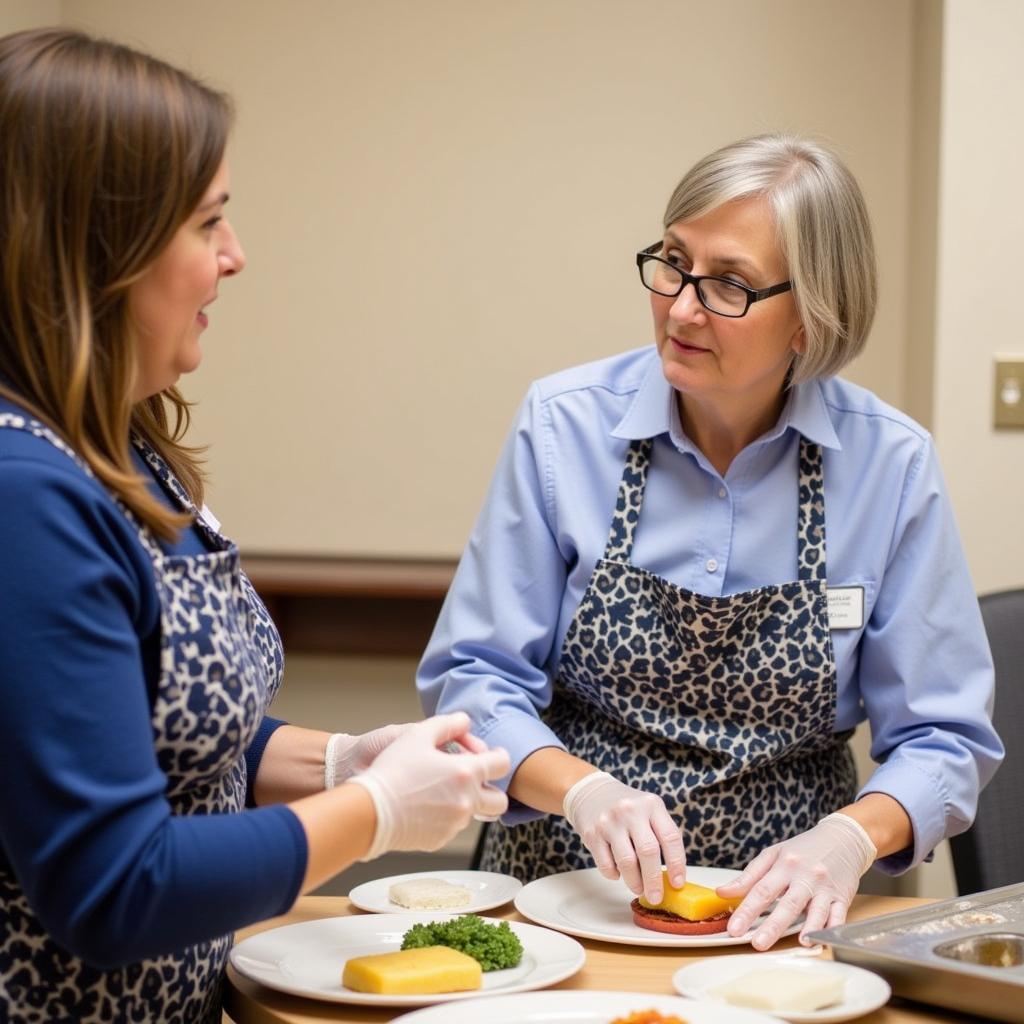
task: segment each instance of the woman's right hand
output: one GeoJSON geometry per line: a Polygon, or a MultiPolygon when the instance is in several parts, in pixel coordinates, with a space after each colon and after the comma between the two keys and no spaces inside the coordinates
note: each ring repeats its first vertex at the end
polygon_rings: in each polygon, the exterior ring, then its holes
{"type": "Polygon", "coordinates": [[[566,794],[563,806],[565,817],[576,830],[591,853],[601,874],[610,879],[621,877],[631,891],[653,903],[659,903],[663,897],[662,856],[672,885],[680,888],[685,882],[685,856],[680,830],[657,795],[627,786],[604,772],[595,771],[572,786],[566,794]]]}
{"type": "Polygon", "coordinates": [[[375,758],[368,769],[350,780],[365,787],[373,799],[377,816],[376,834],[365,859],[371,859],[388,850],[436,850],[468,824],[473,815],[498,816],[508,808],[506,794],[486,784],[508,773],[510,765],[507,752],[500,748],[490,749],[469,733],[470,718],[461,712],[433,717],[409,727],[375,758]],[[453,753],[438,749],[452,742],[463,748],[461,752],[453,753]]]}

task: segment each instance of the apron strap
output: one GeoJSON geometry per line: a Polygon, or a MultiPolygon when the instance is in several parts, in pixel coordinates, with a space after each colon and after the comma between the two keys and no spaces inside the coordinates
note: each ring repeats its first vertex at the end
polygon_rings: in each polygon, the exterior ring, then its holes
{"type": "MultiPolygon", "coordinates": [[[[1,414],[0,419],[0,428],[18,429],[32,434],[48,442],[71,459],[86,476],[95,480],[95,475],[88,463],[48,426],[27,415],[1,414]]],[[[151,531],[115,496],[113,499],[120,510],[137,531],[141,545],[154,561],[163,557],[163,552],[151,531]]]]}
{"type": "Polygon", "coordinates": [[[632,440],[628,450],[624,469],[619,487],[615,510],[610,527],[604,555],[605,560],[630,562],[635,531],[641,510],[653,443],[652,439],[632,440]]]}
{"type": "Polygon", "coordinates": [[[826,580],[826,554],[825,509],[822,457],[821,447],[801,436],[799,450],[799,492],[798,543],[798,577],[799,581],[826,580]]]}

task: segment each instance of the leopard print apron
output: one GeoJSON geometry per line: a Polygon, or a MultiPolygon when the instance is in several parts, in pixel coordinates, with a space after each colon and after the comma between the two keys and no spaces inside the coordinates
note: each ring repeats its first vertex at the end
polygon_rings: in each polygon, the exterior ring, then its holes
{"type": "MultiPolygon", "coordinates": [[[[161,611],[160,674],[151,716],[157,759],[167,779],[166,797],[173,815],[231,813],[244,809],[246,786],[245,750],[256,734],[266,708],[281,683],[284,653],[275,626],[240,566],[237,548],[202,517],[170,470],[151,448],[140,443],[137,448],[181,507],[193,514],[210,551],[201,555],[165,555],[149,530],[124,508],[152,562],[161,611]]],[[[192,1024],[220,1024],[222,979],[233,936],[221,936],[174,953],[110,970],[94,969],[53,942],[33,912],[9,866],[0,862],[0,1020],[41,1024],[128,1021],[192,1024]]],[[[92,475],[86,464],[52,431],[26,416],[0,415],[0,428],[26,430],[49,441],[92,475]]]]}
{"type": "MultiPolygon", "coordinates": [[[[822,817],[855,799],[856,775],[846,733],[835,734],[836,678],[827,614],[824,487],[820,446],[800,438],[799,467],[798,580],[724,597],[705,596],[675,585],[629,563],[652,451],[651,439],[631,443],[604,554],[596,566],[564,641],[552,703],[542,716],[570,752],[631,786],[658,794],[681,827],[689,864],[741,869],[764,847],[809,829],[822,817]]],[[[493,825],[484,837],[481,866],[529,881],[553,873],[595,866],[577,833],[561,816],[549,816],[513,826],[493,825]]]]}

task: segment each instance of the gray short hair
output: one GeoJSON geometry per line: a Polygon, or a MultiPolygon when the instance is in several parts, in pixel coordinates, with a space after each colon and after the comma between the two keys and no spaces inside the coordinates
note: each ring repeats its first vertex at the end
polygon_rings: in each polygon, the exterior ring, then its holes
{"type": "Polygon", "coordinates": [[[697,218],[731,201],[752,196],[765,196],[773,209],[781,251],[794,287],[793,293],[806,336],[806,351],[795,359],[791,376],[793,382],[834,375],[863,349],[873,318],[877,299],[877,270],[871,230],[864,200],[856,180],[837,155],[816,142],[796,136],[764,135],[735,142],[703,158],[685,175],[670,197],[664,219],[665,226],[697,218]]]}

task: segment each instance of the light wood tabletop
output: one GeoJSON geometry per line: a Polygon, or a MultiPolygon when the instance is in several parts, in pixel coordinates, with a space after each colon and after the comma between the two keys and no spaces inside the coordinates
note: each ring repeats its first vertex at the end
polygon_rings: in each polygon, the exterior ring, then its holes
{"type": "MultiPolygon", "coordinates": [[[[552,988],[562,990],[610,990],[672,995],[671,975],[687,962],[738,952],[750,952],[749,947],[704,948],[689,950],[627,946],[581,939],[588,955],[583,970],[552,988]]],[[[225,998],[226,1018],[236,1024],[310,1024],[329,1021],[339,1024],[382,1024],[409,1011],[395,1008],[378,1009],[315,1001],[275,992],[245,978],[229,967],[225,998]]],[[[344,897],[303,897],[289,914],[263,922],[238,932],[237,940],[267,929],[325,917],[360,915],[344,897]]],[[[859,1019],[864,1024],[920,1024],[967,1020],[960,1015],[897,1001],[859,1019]]],[[[857,896],[851,909],[850,920],[857,920],[906,909],[927,901],[902,897],[857,896]]],[[[501,911],[488,912],[487,917],[517,921],[526,921],[510,905],[501,911]]],[[[795,936],[777,943],[776,950],[791,949],[797,944],[795,936]]]]}

